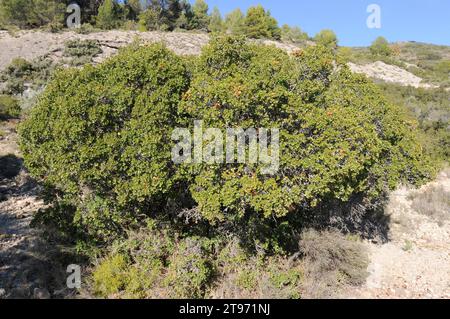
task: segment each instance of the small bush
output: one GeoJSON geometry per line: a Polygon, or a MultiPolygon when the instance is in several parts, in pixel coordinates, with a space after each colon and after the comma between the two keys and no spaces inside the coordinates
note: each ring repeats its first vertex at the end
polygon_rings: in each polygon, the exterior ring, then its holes
{"type": "Polygon", "coordinates": [[[102,263],[97,267],[93,273],[93,285],[94,293],[101,296],[107,297],[114,294],[117,294],[126,287],[128,277],[127,273],[128,269],[127,261],[123,255],[114,255],[102,261],[102,263]]]}
{"type": "Polygon", "coordinates": [[[92,24],[88,23],[83,23],[80,27],[75,29],[76,32],[80,34],[88,34],[93,33],[99,31],[100,31],[100,29],[96,29],[92,24]]]}
{"type": "Polygon", "coordinates": [[[371,53],[376,56],[389,56],[393,54],[393,52],[389,45],[389,42],[383,37],[378,37],[372,44],[369,48],[371,53]]]}
{"type": "Polygon", "coordinates": [[[62,23],[58,21],[53,21],[46,25],[45,24],[44,30],[45,30],[52,33],[58,33],[62,31],[65,27],[66,26],[62,23]]]}
{"type": "Polygon", "coordinates": [[[18,100],[15,98],[11,96],[7,95],[0,95],[0,120],[4,120],[12,118],[16,118],[20,116],[21,110],[21,108],[18,100]]]}
{"type": "Polygon", "coordinates": [[[12,60],[12,61],[5,70],[5,74],[12,77],[21,78],[26,77],[31,75],[33,70],[32,64],[25,59],[21,58],[16,58],[12,60]]]}
{"type": "Polygon", "coordinates": [[[321,297],[334,297],[338,292],[340,287],[346,285],[360,285],[364,283],[368,275],[367,269],[369,261],[367,253],[362,243],[348,238],[336,231],[326,231],[320,232],[313,230],[307,230],[302,235],[299,245],[300,251],[304,258],[306,265],[306,275],[308,282],[305,286],[305,296],[314,298],[321,297]]]}
{"type": "Polygon", "coordinates": [[[245,299],[273,298],[276,299],[297,299],[301,297],[302,288],[304,275],[302,265],[297,261],[292,261],[288,258],[279,256],[252,255],[245,252],[240,246],[236,240],[230,240],[221,251],[217,259],[217,270],[216,281],[211,288],[210,295],[214,298],[236,299],[234,298],[245,299]]]}
{"type": "Polygon", "coordinates": [[[314,40],[317,43],[331,49],[336,49],[338,45],[338,40],[336,35],[333,31],[328,29],[324,29],[315,35],[314,40]]]}
{"type": "Polygon", "coordinates": [[[85,65],[83,64],[91,63],[93,58],[97,55],[103,52],[100,46],[96,40],[70,40],[65,43],[64,56],[72,58],[71,65],[76,66],[85,65]]]}
{"type": "Polygon", "coordinates": [[[95,268],[92,274],[92,287],[94,294],[104,297],[114,296],[119,297],[146,298],[203,298],[214,273],[214,257],[211,250],[213,241],[197,237],[189,237],[182,239],[177,239],[173,232],[158,228],[150,222],[148,227],[132,233],[126,241],[118,241],[113,247],[110,254],[95,268]]]}
{"type": "Polygon", "coordinates": [[[195,238],[188,238],[179,244],[177,249],[170,259],[166,277],[164,282],[169,288],[171,298],[203,298],[205,295],[205,290],[213,274],[213,266],[208,254],[208,241],[202,240],[195,238]]]}
{"type": "Polygon", "coordinates": [[[14,59],[11,63],[2,73],[0,77],[6,84],[6,88],[4,89],[4,93],[14,95],[22,94],[26,88],[38,89],[45,85],[55,70],[55,66],[52,60],[46,57],[40,57],[30,62],[21,58],[14,59]]]}

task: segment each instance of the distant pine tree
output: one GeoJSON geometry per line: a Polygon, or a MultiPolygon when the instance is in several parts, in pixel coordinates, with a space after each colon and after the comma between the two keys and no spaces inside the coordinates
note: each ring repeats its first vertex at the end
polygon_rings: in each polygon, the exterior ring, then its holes
{"type": "Polygon", "coordinates": [[[192,19],[191,20],[191,28],[194,29],[203,30],[207,30],[209,25],[210,18],[208,15],[208,8],[209,10],[207,3],[203,0],[196,0],[196,1],[192,7],[193,15],[192,19]]]}
{"type": "Polygon", "coordinates": [[[230,34],[241,35],[245,33],[245,16],[240,9],[235,9],[235,10],[226,15],[225,22],[225,24],[226,32],[230,34]]]}
{"type": "Polygon", "coordinates": [[[338,45],[338,40],[336,35],[333,30],[325,29],[321,31],[314,37],[314,39],[317,43],[325,46],[329,48],[336,49],[338,45]]]}
{"type": "Polygon", "coordinates": [[[259,6],[249,8],[245,20],[245,33],[248,37],[253,38],[281,39],[281,31],[278,26],[278,22],[270,15],[270,12],[266,11],[261,5],[257,5],[259,6]]]}
{"type": "Polygon", "coordinates": [[[218,8],[216,7],[214,7],[210,17],[209,31],[214,32],[223,32],[224,30],[224,23],[220,12],[218,8]]]}
{"type": "Polygon", "coordinates": [[[96,25],[101,28],[107,30],[116,28],[120,23],[120,8],[116,0],[105,0],[103,4],[99,8],[98,13],[96,19],[96,25]]]}

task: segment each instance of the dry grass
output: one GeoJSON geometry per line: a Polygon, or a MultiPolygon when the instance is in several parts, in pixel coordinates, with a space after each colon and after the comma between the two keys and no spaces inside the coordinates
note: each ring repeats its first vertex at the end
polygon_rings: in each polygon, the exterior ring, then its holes
{"type": "Polygon", "coordinates": [[[412,201],[411,208],[420,214],[428,216],[435,220],[441,226],[450,219],[450,192],[442,185],[437,184],[433,184],[424,190],[414,191],[409,195],[408,199],[412,201]]]}
{"type": "Polygon", "coordinates": [[[303,233],[300,243],[300,251],[303,255],[305,264],[306,274],[303,297],[306,298],[333,298],[338,296],[341,289],[346,286],[357,286],[364,283],[368,275],[367,269],[369,262],[368,255],[363,244],[359,241],[333,230],[320,232],[313,230],[308,230],[303,233]]]}

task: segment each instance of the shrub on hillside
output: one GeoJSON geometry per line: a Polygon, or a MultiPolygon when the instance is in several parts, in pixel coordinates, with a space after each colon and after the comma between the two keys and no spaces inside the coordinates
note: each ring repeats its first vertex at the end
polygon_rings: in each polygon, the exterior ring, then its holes
{"type": "Polygon", "coordinates": [[[71,65],[76,66],[83,65],[89,63],[91,63],[93,58],[97,55],[103,52],[97,40],[70,40],[65,43],[64,56],[72,58],[71,65]]]}
{"type": "Polygon", "coordinates": [[[21,112],[21,108],[19,103],[17,99],[8,95],[0,95],[0,121],[5,120],[11,118],[15,118],[19,117],[21,112]]]}
{"type": "Polygon", "coordinates": [[[299,298],[303,281],[303,269],[300,262],[279,256],[254,256],[245,252],[236,238],[230,240],[217,237],[210,239],[205,237],[191,236],[186,237],[170,228],[150,222],[148,226],[130,233],[128,239],[116,242],[94,268],[91,277],[89,291],[100,297],[155,298],[299,298]]]}
{"type": "Polygon", "coordinates": [[[0,75],[0,79],[6,83],[3,93],[11,95],[18,95],[23,93],[27,87],[31,87],[33,89],[38,89],[46,84],[46,83],[51,76],[55,69],[55,66],[52,60],[46,57],[39,57],[30,62],[22,58],[14,58],[12,61],[0,75]]]}
{"type": "Polygon", "coordinates": [[[213,275],[214,257],[211,253],[214,246],[213,241],[203,238],[197,237],[177,238],[172,230],[157,227],[154,223],[150,222],[148,226],[130,234],[126,241],[120,241],[113,245],[111,251],[94,269],[92,274],[91,287],[92,292],[98,296],[105,297],[118,296],[132,298],[204,298],[213,275]]]}
{"type": "Polygon", "coordinates": [[[318,44],[332,49],[336,49],[338,45],[338,40],[336,35],[333,30],[325,29],[316,34],[313,40],[318,44]]]}
{"type": "Polygon", "coordinates": [[[417,183],[431,175],[426,159],[414,134],[414,124],[395,107],[384,100],[378,89],[362,76],[352,74],[345,65],[336,64],[333,52],[321,46],[312,47],[293,56],[273,47],[247,44],[243,38],[219,37],[211,41],[199,58],[184,60],[160,45],[140,48],[131,47],[97,67],[86,66],[83,70],[62,70],[49,85],[35,108],[21,127],[21,145],[27,166],[35,177],[62,192],[64,200],[77,207],[75,221],[91,234],[105,238],[120,233],[144,215],[160,218],[175,219],[166,209],[175,202],[178,209],[195,207],[201,219],[218,232],[245,229],[266,229],[267,235],[276,237],[269,229],[289,216],[301,216],[305,209],[311,209],[332,199],[345,201],[355,194],[376,198],[402,181],[417,183]],[[192,127],[195,119],[203,119],[205,127],[224,129],[231,127],[280,129],[280,169],[270,175],[262,173],[266,164],[217,164],[176,165],[171,161],[172,130],[177,127],[192,127]],[[231,224],[235,227],[217,228],[213,226],[231,224]]]}

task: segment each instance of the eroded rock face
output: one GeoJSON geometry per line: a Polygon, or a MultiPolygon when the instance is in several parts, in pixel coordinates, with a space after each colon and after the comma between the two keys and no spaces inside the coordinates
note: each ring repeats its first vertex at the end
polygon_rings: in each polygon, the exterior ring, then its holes
{"type": "Polygon", "coordinates": [[[30,60],[49,54],[53,58],[57,60],[61,58],[65,42],[71,40],[97,40],[102,47],[104,53],[99,56],[99,61],[113,54],[121,47],[128,45],[138,38],[143,42],[153,43],[158,42],[162,42],[178,54],[187,55],[192,55],[199,54],[201,49],[209,40],[209,35],[200,33],[164,32],[111,31],[99,32],[87,34],[80,34],[70,31],[58,33],[51,33],[32,30],[34,31],[20,31],[13,35],[10,34],[6,31],[0,31],[0,47],[8,49],[0,51],[0,70],[4,69],[14,58],[21,57],[25,59],[30,60]]]}
{"type": "MultiPolygon", "coordinates": [[[[27,60],[31,60],[48,54],[54,61],[61,61],[65,42],[71,40],[97,40],[102,47],[103,53],[95,58],[94,62],[99,63],[108,57],[116,53],[119,48],[130,44],[137,39],[144,43],[154,43],[161,42],[167,45],[168,48],[180,55],[199,55],[203,46],[207,44],[210,38],[208,34],[203,33],[179,32],[154,32],[120,31],[116,30],[110,31],[98,32],[87,34],[79,34],[71,31],[67,31],[59,33],[51,33],[32,30],[34,31],[20,31],[13,35],[5,31],[0,31],[0,47],[8,49],[0,51],[0,70],[2,70],[11,63],[14,58],[21,57],[27,60]]],[[[296,45],[269,40],[254,40],[267,45],[273,45],[288,52],[298,49],[296,45]]]]}
{"type": "Polygon", "coordinates": [[[438,87],[430,84],[423,83],[423,79],[399,67],[393,65],[389,65],[381,61],[376,61],[376,62],[364,65],[359,65],[352,63],[348,63],[349,67],[353,72],[367,75],[368,77],[378,79],[386,82],[399,84],[405,86],[411,86],[417,88],[425,88],[427,89],[436,88],[438,87]]]}

